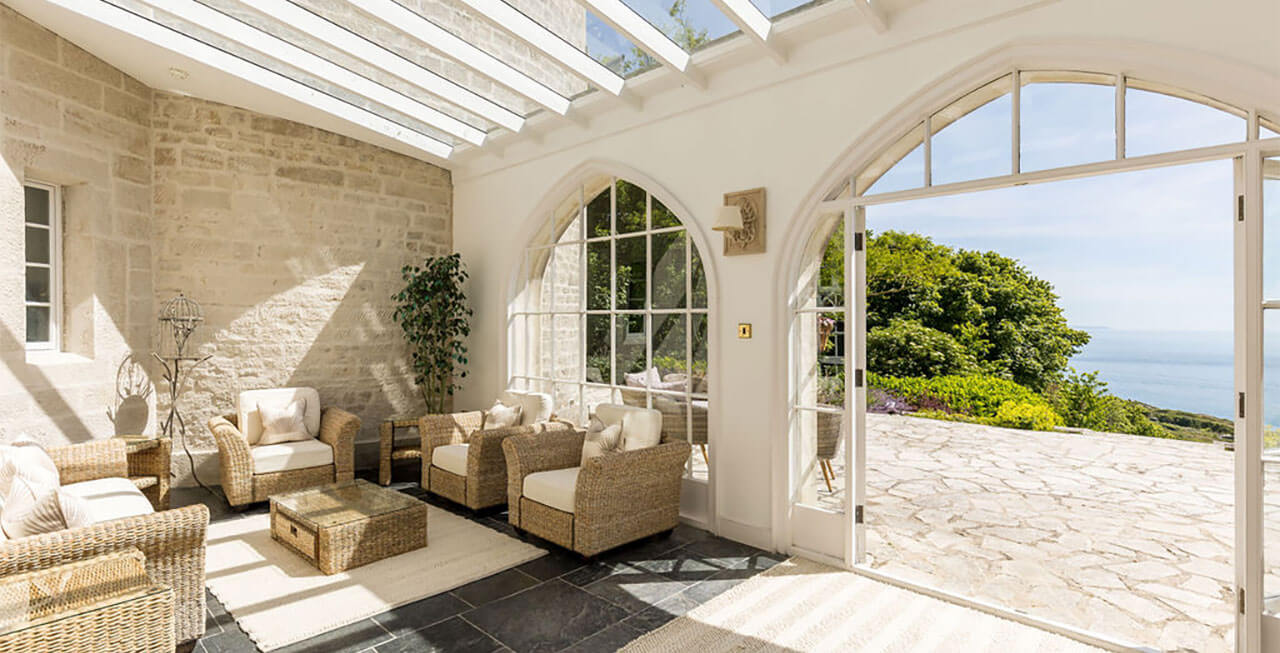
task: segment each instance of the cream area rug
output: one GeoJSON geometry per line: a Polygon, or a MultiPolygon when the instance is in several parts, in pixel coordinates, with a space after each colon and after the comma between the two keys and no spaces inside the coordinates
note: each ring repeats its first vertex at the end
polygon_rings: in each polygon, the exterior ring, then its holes
{"type": "Polygon", "coordinates": [[[206,562],[206,585],[260,649],[266,652],[332,630],[396,607],[449,590],[544,555],[543,550],[433,506],[429,506],[427,547],[329,576],[270,538],[269,515],[263,514],[214,523],[209,526],[206,562]]]}
{"type": "Polygon", "coordinates": [[[736,586],[623,648],[632,653],[687,651],[706,653],[752,651],[837,651],[849,653],[1097,653],[1101,650],[1055,634],[796,557],[736,586]]]}

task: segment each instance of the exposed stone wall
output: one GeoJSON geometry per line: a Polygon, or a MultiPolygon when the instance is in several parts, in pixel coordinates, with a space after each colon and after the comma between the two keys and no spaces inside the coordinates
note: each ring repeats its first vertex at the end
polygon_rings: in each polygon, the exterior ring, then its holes
{"type": "Polygon", "coordinates": [[[449,253],[451,245],[451,180],[447,170],[341,136],[220,104],[158,92],[154,104],[155,180],[156,304],[181,291],[202,303],[207,317],[200,351],[214,357],[197,371],[183,404],[193,428],[192,448],[212,451],[204,419],[233,410],[238,391],[255,388],[300,385],[317,387],[324,404],[342,407],[362,416],[365,436],[374,436],[381,418],[420,407],[401,333],[391,318],[391,295],[401,287],[400,266],[426,256],[449,253]]]}
{"type": "Polygon", "coordinates": [[[0,227],[4,234],[0,248],[0,440],[26,432],[52,445],[142,429],[152,403],[145,371],[134,369],[133,382],[116,372],[131,353],[145,362],[149,346],[152,305],[151,141],[150,118],[152,90],[0,4],[0,227]],[[64,298],[61,336],[65,353],[28,356],[25,345],[23,183],[31,179],[62,185],[64,298]]]}

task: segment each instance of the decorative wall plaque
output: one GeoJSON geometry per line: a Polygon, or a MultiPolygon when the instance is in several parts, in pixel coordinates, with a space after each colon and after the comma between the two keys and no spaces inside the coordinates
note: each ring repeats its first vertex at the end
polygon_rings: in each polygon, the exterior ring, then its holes
{"type": "Polygon", "coordinates": [[[724,194],[724,202],[726,206],[735,205],[741,208],[743,229],[724,231],[724,252],[725,256],[764,253],[766,249],[766,197],[764,187],[724,194]]]}

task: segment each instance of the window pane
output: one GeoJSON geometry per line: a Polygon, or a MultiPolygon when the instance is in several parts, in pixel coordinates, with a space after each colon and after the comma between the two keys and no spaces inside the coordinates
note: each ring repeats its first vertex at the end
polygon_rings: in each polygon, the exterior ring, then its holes
{"type": "Polygon", "coordinates": [[[655,198],[651,198],[652,224],[652,229],[658,229],[672,227],[678,227],[683,225],[673,212],[655,198]]]}
{"type": "Polygon", "coordinates": [[[594,414],[598,406],[603,403],[615,404],[621,401],[617,396],[619,391],[609,387],[600,387],[586,386],[584,389],[584,403],[588,412],[588,416],[594,414]]]}
{"type": "Polygon", "coordinates": [[[1264,299],[1273,300],[1280,299],[1280,157],[1263,159],[1263,293],[1264,299]]]}
{"type": "Polygon", "coordinates": [[[705,273],[698,248],[693,245],[691,255],[692,288],[693,296],[692,306],[695,308],[706,308],[708,300],[707,295],[707,281],[705,273]]]}
{"type": "Polygon", "coordinates": [[[585,380],[591,383],[609,383],[611,378],[610,371],[610,349],[611,345],[610,316],[606,315],[587,315],[587,322],[586,341],[587,365],[585,380]]]}
{"type": "Polygon", "coordinates": [[[556,345],[553,319],[552,315],[539,315],[533,317],[538,329],[540,347],[538,353],[538,366],[533,375],[544,378],[551,377],[554,367],[554,349],[556,345]]]}
{"type": "Polygon", "coordinates": [[[551,310],[558,312],[579,312],[583,304],[582,261],[583,244],[557,246],[550,266],[551,272],[549,276],[554,288],[554,296],[551,310]]]}
{"type": "Polygon", "coordinates": [[[26,240],[25,245],[27,262],[50,264],[50,230],[45,228],[27,226],[26,231],[26,240]]]}
{"type": "Polygon", "coordinates": [[[608,236],[611,232],[610,205],[610,192],[607,188],[588,203],[587,210],[587,238],[608,236]]]}
{"type": "Polygon", "coordinates": [[[1126,137],[1126,156],[1133,157],[1242,141],[1246,139],[1247,123],[1243,118],[1205,104],[1158,92],[1132,87],[1140,82],[1132,81],[1126,90],[1125,111],[1126,137]]]}
{"type": "Polygon", "coordinates": [[[582,213],[580,206],[576,201],[566,203],[556,214],[557,218],[556,230],[558,234],[557,243],[567,243],[584,239],[582,213]]]}
{"type": "Polygon", "coordinates": [[[923,123],[910,131],[891,146],[859,174],[855,180],[857,190],[861,194],[867,195],[913,189],[922,187],[924,183],[924,152],[923,148],[924,128],[923,123]]]}
{"type": "Polygon", "coordinates": [[[1012,162],[1012,120],[1011,77],[1006,76],[973,92],[934,115],[931,126],[934,133],[931,139],[932,185],[938,185],[1010,174],[1012,162]]]}
{"type": "Polygon", "coordinates": [[[51,293],[51,285],[50,272],[49,268],[27,266],[26,271],[26,297],[27,301],[46,303],[50,301],[51,293]]]}
{"type": "Polygon", "coordinates": [[[587,243],[587,284],[588,300],[587,309],[592,310],[608,310],[612,308],[610,304],[612,241],[601,241],[587,243]]]}
{"type": "Polygon", "coordinates": [[[644,314],[620,314],[616,316],[615,340],[617,349],[615,363],[615,384],[643,388],[646,357],[646,345],[647,339],[644,314]]]}
{"type": "Polygon", "coordinates": [[[686,235],[684,231],[652,234],[652,259],[653,307],[659,309],[684,308],[686,303],[686,235]]]}
{"type": "Polygon", "coordinates": [[[555,383],[553,390],[553,404],[555,408],[555,413],[558,418],[566,420],[576,424],[581,424],[585,421],[585,417],[581,402],[581,386],[577,384],[555,383]]]}
{"type": "Polygon", "coordinates": [[[646,306],[646,238],[642,236],[619,238],[616,242],[617,269],[616,274],[617,307],[623,310],[643,310],[646,306]]]}
{"type": "MultiPolygon", "coordinates": [[[[578,380],[583,368],[581,357],[581,349],[583,344],[580,315],[556,315],[553,320],[556,342],[556,349],[554,369],[554,378],[561,380],[578,380]]],[[[561,406],[557,401],[556,406],[561,406]]]]}
{"type": "Polygon", "coordinates": [[[44,189],[26,186],[24,190],[25,212],[25,221],[33,224],[50,225],[50,192],[44,189]]]}
{"type": "Polygon", "coordinates": [[[689,380],[686,347],[688,316],[684,314],[653,315],[654,328],[652,345],[653,351],[653,367],[657,369],[657,377],[648,379],[650,387],[661,390],[686,393],[689,380]]]}
{"type": "Polygon", "coordinates": [[[823,247],[818,274],[818,286],[816,290],[816,298],[819,306],[843,306],[845,302],[845,232],[843,216],[836,214],[830,225],[826,243],[823,247]]]}
{"type": "MultiPolygon", "coordinates": [[[[1021,88],[1020,125],[1021,147],[1020,159],[1022,171],[1032,171],[1115,159],[1115,86],[1086,83],[1050,83],[1032,82],[1021,88]]],[[[1034,73],[1024,73],[1023,79],[1034,78],[1034,73]]]]}
{"type": "Polygon", "coordinates": [[[616,193],[617,221],[616,228],[618,233],[631,233],[646,230],[646,192],[639,187],[624,180],[618,180],[616,184],[616,193]]]}
{"type": "Polygon", "coordinates": [[[698,395],[705,395],[709,393],[708,343],[709,333],[708,323],[710,318],[705,314],[695,314],[691,316],[692,328],[690,385],[692,392],[698,395]]]}
{"type": "Polygon", "coordinates": [[[26,333],[26,342],[31,343],[49,342],[51,339],[50,335],[51,309],[47,307],[37,307],[27,306],[26,311],[27,320],[26,333]]]}

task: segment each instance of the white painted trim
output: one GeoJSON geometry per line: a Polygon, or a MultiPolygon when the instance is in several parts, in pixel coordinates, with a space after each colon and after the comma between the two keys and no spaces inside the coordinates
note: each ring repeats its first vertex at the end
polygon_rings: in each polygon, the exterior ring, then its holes
{"type": "Polygon", "coordinates": [[[705,89],[706,84],[705,78],[690,66],[691,55],[661,31],[620,0],[578,0],[580,4],[594,12],[600,19],[661,63],[700,89],[705,89]]]}
{"type": "MultiPolygon", "coordinates": [[[[25,282],[23,288],[23,325],[26,323],[25,311],[26,307],[47,307],[49,311],[49,340],[42,342],[26,342],[26,351],[53,354],[60,352],[62,339],[63,287],[62,249],[63,245],[63,203],[61,186],[34,179],[27,179],[22,182],[22,188],[30,187],[46,191],[49,195],[48,211],[49,223],[46,228],[49,233],[49,261],[47,265],[34,264],[27,261],[24,253],[23,274],[28,266],[45,267],[49,270],[50,295],[48,304],[27,301],[25,291],[25,282]]],[[[25,218],[25,200],[22,237],[25,244],[26,228],[28,224],[25,218]]],[[[23,337],[25,343],[26,332],[24,328],[23,337]]],[[[40,229],[40,224],[32,226],[40,229]]]]}
{"type": "Polygon", "coordinates": [[[864,16],[873,28],[875,32],[882,34],[888,31],[889,25],[888,19],[885,11],[878,1],[874,0],[852,0],[858,9],[864,16]]]}
{"type": "Polygon", "coordinates": [[[749,38],[757,44],[779,65],[787,63],[787,50],[774,39],[771,39],[773,25],[771,20],[749,0],[711,0],[714,5],[749,38]]]}

